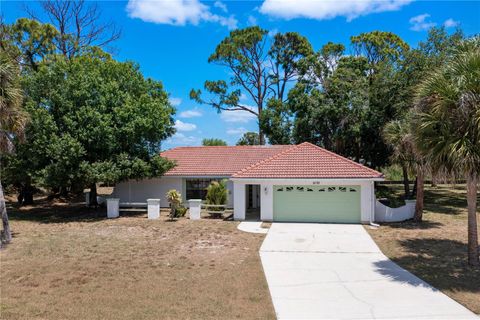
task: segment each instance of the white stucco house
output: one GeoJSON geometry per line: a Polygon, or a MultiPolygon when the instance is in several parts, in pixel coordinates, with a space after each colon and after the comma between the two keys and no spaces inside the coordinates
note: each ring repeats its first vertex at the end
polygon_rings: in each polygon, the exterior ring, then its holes
{"type": "Polygon", "coordinates": [[[265,221],[283,221],[349,223],[368,223],[375,220],[375,206],[374,182],[384,180],[381,173],[329,151],[309,143],[303,143],[298,145],[179,147],[160,153],[164,157],[176,162],[176,166],[160,178],[145,180],[123,182],[115,185],[114,196],[125,202],[143,202],[148,198],[160,198],[162,207],[169,206],[164,194],[171,189],[178,189],[182,194],[184,201],[192,199],[203,199],[206,193],[205,189],[212,180],[228,179],[227,185],[229,192],[228,207],[233,208],[235,220],[243,220],[247,218],[256,218],[265,221]]]}

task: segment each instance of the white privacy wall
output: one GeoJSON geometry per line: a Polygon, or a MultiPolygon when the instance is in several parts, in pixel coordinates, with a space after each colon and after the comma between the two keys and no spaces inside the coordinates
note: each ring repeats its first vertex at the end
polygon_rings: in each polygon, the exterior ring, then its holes
{"type": "Polygon", "coordinates": [[[398,222],[408,220],[414,217],[415,210],[416,200],[405,200],[406,205],[396,208],[392,208],[387,206],[376,200],[375,209],[375,222],[398,222]]]}
{"type": "MultiPolygon", "coordinates": [[[[261,220],[266,221],[273,221],[273,186],[276,185],[357,185],[361,186],[361,223],[367,223],[372,222],[374,218],[375,203],[374,190],[374,183],[372,180],[350,179],[234,179],[235,199],[244,198],[245,184],[260,184],[260,210],[261,220]]],[[[235,202],[234,211],[234,218],[237,220],[243,220],[245,217],[245,204],[241,205],[240,200],[235,202]]]]}
{"type": "MultiPolygon", "coordinates": [[[[161,200],[160,205],[162,207],[168,207],[169,205],[165,195],[170,189],[175,189],[182,194],[182,199],[185,205],[189,205],[186,198],[186,185],[185,181],[190,178],[180,177],[162,177],[158,178],[141,180],[132,180],[119,183],[114,187],[113,197],[120,198],[120,202],[146,202],[149,198],[161,200]]],[[[233,195],[233,181],[227,181],[228,199],[227,208],[233,208],[233,202],[234,204],[233,195]]],[[[216,177],[201,177],[208,179],[226,179],[223,177],[220,178],[216,177]]]]}

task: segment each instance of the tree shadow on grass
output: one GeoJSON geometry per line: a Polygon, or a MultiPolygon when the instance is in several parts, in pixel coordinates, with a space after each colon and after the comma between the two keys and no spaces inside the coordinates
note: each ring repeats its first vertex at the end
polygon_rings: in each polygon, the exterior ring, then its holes
{"type": "Polygon", "coordinates": [[[412,220],[408,220],[406,221],[400,222],[382,223],[381,225],[389,226],[390,227],[396,229],[420,230],[423,230],[443,227],[441,226],[445,225],[439,222],[429,221],[428,220],[420,222],[415,222],[412,220]]]}
{"type": "MultiPolygon", "coordinates": [[[[10,221],[35,221],[41,223],[58,223],[81,222],[94,222],[107,219],[106,208],[102,207],[94,208],[85,206],[85,203],[80,202],[76,203],[59,203],[44,201],[39,201],[34,206],[20,207],[11,203],[7,203],[7,209],[10,221]]],[[[146,210],[120,210],[120,217],[138,216],[145,214],[146,210]]]]}
{"type": "MultiPolygon", "coordinates": [[[[452,188],[450,189],[441,188],[439,189],[429,189],[425,190],[425,210],[441,214],[458,215],[466,212],[467,207],[467,203],[466,188],[452,188]],[[454,190],[462,190],[465,192],[457,193],[451,191],[454,190]]],[[[477,201],[480,201],[480,192],[477,196],[477,201]]]]}
{"type": "MultiPolygon", "coordinates": [[[[466,244],[455,240],[427,238],[425,239],[413,239],[400,241],[400,245],[407,251],[408,255],[402,257],[391,259],[400,266],[438,289],[469,292],[480,293],[480,268],[471,267],[467,265],[467,248],[466,244]]],[[[415,286],[423,285],[423,281],[413,278],[406,273],[401,271],[397,266],[388,261],[381,261],[376,263],[377,271],[397,281],[406,282],[415,286]]]]}

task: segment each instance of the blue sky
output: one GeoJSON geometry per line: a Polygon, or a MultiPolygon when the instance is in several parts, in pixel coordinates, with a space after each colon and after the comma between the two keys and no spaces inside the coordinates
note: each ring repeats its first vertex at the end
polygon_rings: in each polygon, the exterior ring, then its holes
{"type": "MultiPolygon", "coordinates": [[[[98,2],[103,12],[102,19],[115,22],[122,28],[122,37],[114,44],[118,50],[114,57],[119,60],[132,60],[138,62],[144,75],[162,81],[171,98],[172,103],[177,107],[177,134],[163,144],[164,149],[180,145],[199,145],[204,137],[219,137],[234,145],[244,131],[257,131],[256,119],[246,112],[230,112],[219,114],[209,106],[198,105],[189,99],[190,88],[202,88],[205,80],[228,79],[228,71],[219,66],[208,64],[207,60],[217,44],[233,29],[256,24],[274,33],[279,32],[296,31],[307,37],[316,50],[329,41],[344,43],[349,48],[349,36],[375,30],[390,31],[396,33],[412,46],[425,39],[428,27],[444,25],[451,31],[459,24],[467,35],[480,33],[480,1],[420,1],[398,0],[280,0],[246,1],[153,0],[132,0],[128,1],[108,1],[98,2]]],[[[1,0],[0,5],[1,13],[9,24],[25,14],[22,2],[1,0]]],[[[35,9],[36,3],[26,2],[35,9]]],[[[249,99],[245,98],[244,104],[250,104],[249,99]]]]}

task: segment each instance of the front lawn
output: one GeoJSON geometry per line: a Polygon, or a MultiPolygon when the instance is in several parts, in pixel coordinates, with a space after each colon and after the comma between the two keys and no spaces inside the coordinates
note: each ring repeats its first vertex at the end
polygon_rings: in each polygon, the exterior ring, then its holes
{"type": "Polygon", "coordinates": [[[0,252],[1,264],[1,289],[0,318],[5,319],[223,319],[274,319],[275,315],[258,253],[264,235],[246,233],[236,230],[237,223],[218,220],[191,221],[183,218],[175,222],[166,221],[164,211],[162,220],[146,220],[146,213],[133,213],[114,220],[105,219],[105,210],[97,211],[77,205],[47,204],[34,208],[10,209],[11,225],[14,235],[13,243],[0,252]]]}
{"type": "MultiPolygon", "coordinates": [[[[425,194],[425,204],[424,223],[418,224],[411,222],[385,224],[377,229],[373,229],[367,226],[367,230],[386,255],[401,266],[408,270],[476,313],[480,315],[480,268],[474,268],[467,266],[467,212],[466,193],[464,185],[442,185],[434,188],[427,186],[425,194]]],[[[401,194],[402,186],[391,185],[392,193],[401,194]]],[[[480,221],[477,214],[477,220],[480,226],[480,221]]]]}

